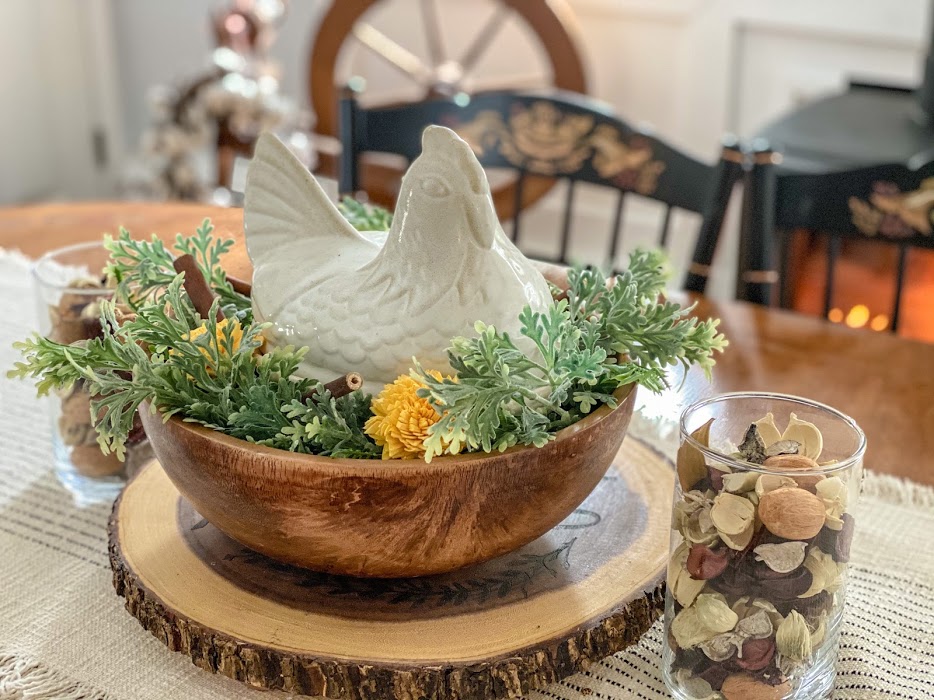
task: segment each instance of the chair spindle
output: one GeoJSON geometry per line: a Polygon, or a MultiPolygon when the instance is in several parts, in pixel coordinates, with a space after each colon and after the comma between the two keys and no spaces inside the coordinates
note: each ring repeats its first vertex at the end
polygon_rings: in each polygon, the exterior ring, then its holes
{"type": "Polygon", "coordinates": [[[907,250],[907,245],[899,245],[898,259],[897,264],[896,291],[892,316],[892,324],[891,329],[893,333],[897,332],[898,328],[906,268],[907,250]]]}
{"type": "Polygon", "coordinates": [[[673,209],[672,205],[667,205],[661,228],[660,248],[667,249],[670,228],[672,209],[673,209]]]}
{"type": "Polygon", "coordinates": [[[782,229],[778,234],[777,238],[780,242],[779,263],[779,290],[778,303],[781,308],[789,308],[790,304],[788,284],[789,264],[791,243],[794,232],[789,229],[782,229]]]}
{"type": "Polygon", "coordinates": [[[573,216],[573,206],[576,181],[572,180],[568,180],[568,186],[566,192],[559,257],[559,263],[568,264],[568,252],[570,232],[573,216]]]}
{"type": "Polygon", "coordinates": [[[828,234],[828,247],[827,260],[826,283],[824,298],[823,318],[827,318],[831,308],[833,292],[833,287],[836,261],[839,255],[840,243],[840,237],[833,234],[828,234]]]}
{"type": "Polygon", "coordinates": [[[616,271],[616,259],[621,235],[620,231],[623,215],[625,198],[627,193],[621,189],[618,194],[617,204],[610,233],[608,257],[608,266],[611,271],[616,271]]]}
{"type": "Polygon", "coordinates": [[[517,171],[517,176],[514,185],[513,222],[511,233],[511,238],[512,242],[518,245],[518,239],[520,227],[520,219],[522,207],[523,193],[523,189],[525,178],[525,171],[521,169],[517,171]]]}

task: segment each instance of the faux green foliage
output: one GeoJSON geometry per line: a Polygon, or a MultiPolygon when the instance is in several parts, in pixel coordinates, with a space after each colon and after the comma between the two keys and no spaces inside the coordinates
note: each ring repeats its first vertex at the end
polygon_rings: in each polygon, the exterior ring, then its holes
{"type": "MultiPolygon", "coordinates": [[[[253,322],[250,300],[234,291],[219,262],[234,241],[216,239],[207,219],[192,238],[179,237],[170,251],[157,239],[135,242],[125,230],[104,242],[112,257],[106,272],[118,282],[114,301],[134,312],[119,326],[114,303],[101,302],[102,338],[64,346],[37,335],[16,345],[24,357],[8,375],[35,379],[40,395],[82,382],[92,394],[91,408],[102,449],[123,456],[137,409],[145,402],[167,420],[175,414],[241,439],[284,450],[337,457],[380,458],[381,450],[363,431],[370,412],[370,396],[357,391],[336,400],[316,381],[295,376],[306,350],[280,346],[261,355],[263,325],[253,322]],[[174,254],[191,254],[218,298],[205,320],[194,309],[172,264],[174,254]],[[218,307],[225,320],[215,320],[218,307]]],[[[520,315],[521,335],[515,339],[478,320],[475,337],[455,337],[447,354],[457,380],[437,379],[415,361],[413,374],[427,386],[418,393],[431,401],[441,416],[426,441],[427,459],[451,450],[503,450],[515,444],[542,446],[554,437],[554,432],[575,422],[601,404],[616,405],[612,393],[623,384],[639,383],[656,392],[665,388],[668,366],[699,364],[709,375],[716,353],[727,345],[715,322],[688,317],[689,310],[659,298],[667,277],[662,253],[638,251],[631,256],[628,269],[611,281],[594,269],[570,269],[567,298],[538,313],[526,307],[520,315]]],[[[390,212],[345,198],[340,211],[360,230],[386,230],[392,221],[390,212]]]]}
{"type": "Polygon", "coordinates": [[[271,446],[294,451],[306,451],[310,444],[317,453],[337,457],[364,458],[380,458],[382,451],[363,431],[364,424],[372,415],[370,408],[370,396],[358,390],[336,400],[319,385],[320,394],[316,394],[314,401],[293,401],[282,409],[292,426],[281,429],[275,440],[267,443],[271,446]]]}
{"type": "Polygon", "coordinates": [[[601,404],[616,406],[612,394],[620,386],[634,381],[656,392],[666,388],[666,367],[680,364],[686,369],[696,362],[709,374],[716,352],[724,350],[727,341],[717,330],[718,320],[701,321],[688,316],[690,310],[659,298],[667,278],[665,259],[661,252],[636,251],[630,258],[628,269],[610,282],[599,270],[577,268],[569,270],[567,297],[542,313],[526,307],[520,315],[522,337],[515,340],[480,322],[476,326],[476,338],[455,337],[447,356],[458,380],[437,379],[417,364],[413,374],[428,387],[419,393],[430,400],[442,415],[426,441],[427,459],[444,452],[446,444],[455,452],[463,445],[470,450],[503,450],[516,444],[541,446],[554,437],[554,431],[570,425],[601,404]]]}
{"type": "Polygon", "coordinates": [[[337,206],[341,213],[358,231],[384,231],[390,228],[393,216],[391,212],[379,206],[362,203],[346,195],[337,206]]]}
{"type": "MultiPolygon", "coordinates": [[[[173,254],[154,233],[150,241],[131,240],[130,233],[121,226],[117,238],[105,234],[104,246],[110,253],[110,262],[105,270],[106,274],[113,277],[117,283],[117,297],[124,301],[131,309],[136,310],[142,305],[151,302],[164,290],[177,274],[173,267],[173,254]]],[[[233,239],[219,239],[212,236],[214,228],[209,219],[205,219],[192,237],[184,237],[179,233],[171,250],[180,255],[191,254],[207,282],[220,299],[225,312],[235,313],[242,319],[252,317],[251,303],[249,298],[235,292],[220,264],[220,258],[233,246],[233,239]]]]}

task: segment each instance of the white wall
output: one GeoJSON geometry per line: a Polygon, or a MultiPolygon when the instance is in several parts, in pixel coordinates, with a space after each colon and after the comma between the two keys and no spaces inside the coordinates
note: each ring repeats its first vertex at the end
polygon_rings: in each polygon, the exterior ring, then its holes
{"type": "Polygon", "coordinates": [[[92,135],[95,129],[114,134],[120,134],[120,125],[112,110],[113,84],[111,73],[114,62],[109,55],[109,0],[1,0],[0,5],[0,65],[4,66],[0,86],[0,203],[11,203],[65,196],[76,198],[87,197],[110,191],[113,171],[96,163],[92,135]],[[94,41],[94,32],[99,29],[107,31],[103,41],[94,41]]]}
{"type": "Polygon", "coordinates": [[[0,167],[0,202],[15,202],[43,193],[47,185],[45,173],[53,167],[53,147],[45,137],[51,130],[46,92],[41,88],[41,50],[33,38],[38,35],[40,24],[39,16],[30,5],[30,0],[13,0],[0,5],[0,63],[5,66],[22,66],[20,70],[5,72],[2,85],[4,102],[14,107],[0,110],[0,132],[3,136],[0,158],[7,164],[15,163],[16,167],[0,167]]]}

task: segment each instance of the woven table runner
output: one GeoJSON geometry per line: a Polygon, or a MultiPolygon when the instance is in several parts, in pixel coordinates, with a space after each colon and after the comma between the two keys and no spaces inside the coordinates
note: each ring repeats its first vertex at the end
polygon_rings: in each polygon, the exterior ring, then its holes
{"type": "MultiPolygon", "coordinates": [[[[46,404],[36,400],[32,385],[0,378],[0,700],[152,700],[181,699],[272,700],[286,693],[253,691],[232,680],[200,671],[186,658],[170,652],[123,610],[123,601],[113,592],[105,533],[110,504],[79,506],[54,476],[46,404]]],[[[934,489],[868,472],[858,513],[835,697],[842,700],[893,698],[908,699],[934,698],[934,489]]],[[[658,622],[638,645],[592,666],[589,670],[532,695],[535,699],[592,700],[635,698],[653,700],[669,697],[660,675],[661,626],[658,622]]],[[[0,250],[0,302],[5,322],[0,329],[0,367],[4,374],[17,358],[10,343],[29,334],[37,325],[26,259],[0,250]]],[[[630,434],[671,455],[677,437],[663,397],[648,401],[633,419],[630,434]]]]}

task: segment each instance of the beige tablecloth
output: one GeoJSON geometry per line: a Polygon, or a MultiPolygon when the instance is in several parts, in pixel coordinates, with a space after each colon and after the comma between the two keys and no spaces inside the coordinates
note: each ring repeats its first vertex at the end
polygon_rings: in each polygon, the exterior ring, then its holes
{"type": "MultiPolygon", "coordinates": [[[[48,419],[29,384],[0,379],[0,688],[0,700],[143,700],[274,699],[285,694],[252,691],[234,681],[202,672],[149,635],[125,611],[112,590],[106,543],[107,504],[79,506],[53,475],[48,419]]],[[[857,515],[859,527],[853,550],[851,578],[834,699],[934,699],[934,489],[869,473],[857,515]]],[[[639,645],[593,666],[590,670],[533,695],[568,700],[634,698],[652,700],[669,697],[660,678],[661,625],[656,625],[639,645]]],[[[0,301],[5,323],[0,328],[0,365],[4,370],[14,363],[11,341],[26,335],[36,325],[25,260],[0,251],[0,301]]],[[[671,453],[675,432],[663,400],[652,400],[634,420],[631,433],[671,453]]]]}

